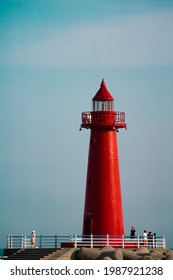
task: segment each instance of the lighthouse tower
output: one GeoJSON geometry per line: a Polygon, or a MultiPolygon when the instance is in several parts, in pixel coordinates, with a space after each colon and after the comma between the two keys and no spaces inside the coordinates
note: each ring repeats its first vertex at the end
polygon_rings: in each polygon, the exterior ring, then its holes
{"type": "Polygon", "coordinates": [[[118,156],[117,133],[119,128],[126,128],[125,119],[125,113],[116,111],[114,111],[114,99],[106,87],[104,80],[102,80],[100,88],[92,100],[93,108],[92,112],[82,112],[82,121],[81,128],[91,129],[89,149],[85,199],[83,223],[83,235],[93,234],[96,235],[103,235],[107,234],[114,235],[120,235],[124,234],[124,227],[121,190],[119,164],[118,156]]]}

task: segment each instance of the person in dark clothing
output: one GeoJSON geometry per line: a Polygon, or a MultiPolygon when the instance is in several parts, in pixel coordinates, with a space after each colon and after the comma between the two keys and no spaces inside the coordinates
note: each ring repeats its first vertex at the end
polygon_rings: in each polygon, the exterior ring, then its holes
{"type": "Polygon", "coordinates": [[[153,248],[157,248],[157,244],[156,233],[153,233],[153,248]]]}
{"type": "Polygon", "coordinates": [[[153,235],[151,231],[150,230],[147,236],[148,240],[148,248],[152,248],[153,235]]]}
{"type": "Polygon", "coordinates": [[[135,233],[136,231],[134,226],[132,226],[130,232],[130,237],[131,239],[135,238],[135,233]]]}

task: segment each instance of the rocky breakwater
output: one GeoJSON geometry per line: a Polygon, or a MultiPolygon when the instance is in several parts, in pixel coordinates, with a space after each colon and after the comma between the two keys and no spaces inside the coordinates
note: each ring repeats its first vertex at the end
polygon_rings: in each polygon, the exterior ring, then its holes
{"type": "Polygon", "coordinates": [[[145,247],[141,247],[137,249],[115,249],[109,246],[108,246],[101,249],[91,248],[87,248],[81,247],[83,248],[77,249],[75,253],[74,251],[73,258],[75,254],[75,259],[80,260],[173,260],[173,251],[168,249],[149,249],[145,247]]]}

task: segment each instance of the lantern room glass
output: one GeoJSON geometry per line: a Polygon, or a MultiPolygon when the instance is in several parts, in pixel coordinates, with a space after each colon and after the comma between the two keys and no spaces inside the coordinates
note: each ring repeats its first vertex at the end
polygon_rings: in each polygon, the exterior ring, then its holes
{"type": "Polygon", "coordinates": [[[113,100],[97,101],[93,100],[93,111],[114,111],[114,102],[113,100]]]}

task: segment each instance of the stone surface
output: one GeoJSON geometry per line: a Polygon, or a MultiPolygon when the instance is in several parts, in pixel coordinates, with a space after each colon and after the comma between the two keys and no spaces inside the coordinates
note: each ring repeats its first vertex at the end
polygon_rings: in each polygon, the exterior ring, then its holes
{"type": "Polygon", "coordinates": [[[143,258],[143,260],[153,260],[153,258],[149,255],[144,255],[143,258]]]}
{"type": "Polygon", "coordinates": [[[105,259],[103,258],[108,257],[112,259],[113,260],[123,260],[123,255],[121,251],[122,250],[116,249],[112,249],[114,250],[109,250],[105,251],[107,250],[102,250],[98,258],[99,259],[105,259]]]}
{"type": "Polygon", "coordinates": [[[64,252],[62,248],[63,255],[58,252],[56,252],[48,257],[49,260],[54,259],[65,260],[69,259],[74,260],[173,260],[173,251],[168,249],[150,249],[142,247],[138,249],[115,249],[109,246],[107,246],[103,248],[87,248],[83,247],[79,249],[79,248],[64,249],[64,252]]]}
{"type": "Polygon", "coordinates": [[[107,256],[108,257],[105,257],[101,260],[113,260],[111,258],[107,256]]]}
{"type": "Polygon", "coordinates": [[[123,260],[123,254],[121,250],[117,249],[115,249],[114,254],[114,259],[117,260],[123,260]]]}
{"type": "Polygon", "coordinates": [[[143,257],[138,255],[133,251],[125,249],[122,249],[123,259],[124,260],[141,260],[142,258],[143,257]]]}
{"type": "Polygon", "coordinates": [[[147,255],[151,254],[150,253],[149,249],[145,247],[141,247],[137,249],[136,249],[135,253],[138,255],[142,256],[147,255]]]}
{"type": "Polygon", "coordinates": [[[154,252],[150,252],[150,255],[154,261],[155,260],[162,259],[163,258],[163,254],[161,252],[153,251],[154,252]]]}
{"type": "Polygon", "coordinates": [[[173,253],[171,253],[166,256],[166,260],[173,260],[173,253]]]}
{"type": "Polygon", "coordinates": [[[111,246],[106,246],[100,250],[102,251],[100,252],[107,251],[113,251],[115,249],[111,246]]]}
{"type": "Polygon", "coordinates": [[[173,254],[173,251],[172,251],[168,249],[169,250],[166,250],[163,254],[167,259],[168,255],[173,254]]]}
{"type": "Polygon", "coordinates": [[[100,250],[99,249],[91,248],[85,248],[83,247],[79,249],[78,254],[78,259],[81,260],[94,260],[98,258],[100,254],[100,250]]]}

